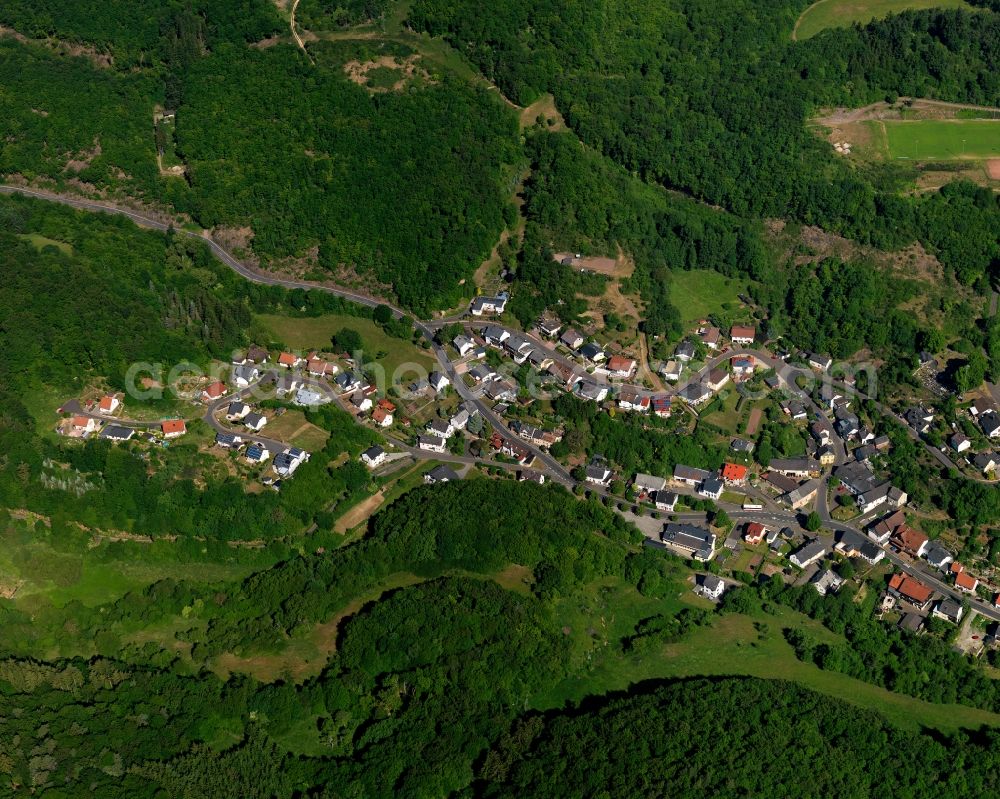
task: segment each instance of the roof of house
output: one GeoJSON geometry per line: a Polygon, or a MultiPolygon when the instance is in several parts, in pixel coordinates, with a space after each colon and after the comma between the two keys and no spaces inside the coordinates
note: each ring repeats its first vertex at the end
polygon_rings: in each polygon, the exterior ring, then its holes
{"type": "Polygon", "coordinates": [[[165,434],[178,433],[186,432],[186,425],[184,420],[167,420],[161,423],[162,432],[165,434]]]}
{"type": "Polygon", "coordinates": [[[731,329],[730,338],[754,338],[756,335],[756,328],[752,326],[738,325],[734,325],[731,329]]]}
{"type": "Polygon", "coordinates": [[[216,381],[207,386],[204,390],[204,393],[211,397],[217,397],[221,396],[226,392],[226,388],[225,384],[219,381],[216,381]]]}
{"type": "Polygon", "coordinates": [[[944,598],[940,601],[935,609],[937,613],[944,615],[949,618],[957,619],[961,616],[962,608],[961,603],[954,599],[950,598],[944,598]]]}
{"type": "Polygon", "coordinates": [[[445,465],[439,465],[427,473],[426,477],[435,482],[459,481],[460,477],[453,469],[445,465]]]}
{"type": "Polygon", "coordinates": [[[897,526],[892,535],[892,541],[897,544],[900,548],[910,552],[916,552],[928,542],[928,537],[924,534],[910,527],[904,523],[897,526]]]}
{"type": "Polygon", "coordinates": [[[106,411],[110,411],[117,398],[113,396],[109,395],[101,398],[99,402],[99,409],[106,411]]]}
{"type": "Polygon", "coordinates": [[[748,522],[745,527],[745,534],[747,537],[754,538],[762,536],[766,532],[766,527],[762,524],[758,522],[748,522]]]}
{"type": "Polygon", "coordinates": [[[970,591],[975,591],[979,580],[964,570],[956,574],[955,581],[956,587],[970,591]]]}
{"type": "Polygon", "coordinates": [[[688,466],[681,464],[676,464],[672,473],[674,478],[680,480],[687,480],[699,482],[709,477],[710,473],[706,470],[688,466]]]}
{"type": "Polygon", "coordinates": [[[708,494],[720,494],[724,489],[724,483],[718,477],[710,476],[703,481],[701,488],[701,492],[708,494]]]}
{"type": "Polygon", "coordinates": [[[635,367],[636,363],[633,359],[620,355],[613,355],[608,362],[608,368],[612,371],[630,371],[635,367]]]}
{"type": "Polygon", "coordinates": [[[381,447],[377,445],[374,445],[366,450],[361,454],[370,460],[373,460],[378,458],[385,454],[385,450],[381,447]]]}
{"type": "Polygon", "coordinates": [[[110,424],[103,429],[100,434],[100,438],[106,439],[127,440],[131,439],[135,432],[133,429],[118,425],[110,424]]]}
{"type": "Polygon", "coordinates": [[[933,594],[933,590],[916,579],[908,575],[901,573],[897,573],[891,577],[889,584],[889,588],[894,591],[919,603],[923,603],[929,600],[933,594]]]}
{"type": "Polygon", "coordinates": [[[281,352],[278,358],[278,363],[282,365],[294,365],[299,360],[296,356],[290,353],[286,352],[281,352]]]}
{"type": "Polygon", "coordinates": [[[731,481],[740,481],[745,479],[748,473],[748,468],[744,465],[726,462],[722,468],[721,472],[723,479],[731,481]]]}

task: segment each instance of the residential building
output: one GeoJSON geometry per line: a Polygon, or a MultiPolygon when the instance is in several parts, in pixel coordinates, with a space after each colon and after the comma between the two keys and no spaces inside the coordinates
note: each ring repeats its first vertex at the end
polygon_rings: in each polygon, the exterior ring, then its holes
{"type": "Polygon", "coordinates": [[[676,493],[663,490],[658,490],[653,494],[651,498],[657,510],[664,511],[670,513],[674,511],[679,497],[676,493]]]}
{"type": "Polygon", "coordinates": [[[958,601],[949,597],[938,601],[932,612],[932,616],[957,624],[960,622],[963,616],[963,607],[958,601]]]}
{"type": "Polygon", "coordinates": [[[559,341],[571,350],[576,350],[582,346],[585,340],[583,336],[576,330],[572,328],[569,328],[560,336],[559,341]]]}
{"type": "Polygon", "coordinates": [[[838,575],[830,569],[823,569],[817,571],[810,580],[810,583],[821,596],[825,596],[829,593],[836,593],[845,581],[838,575]]]}
{"type": "Polygon", "coordinates": [[[554,338],[559,332],[562,327],[561,321],[556,317],[548,315],[544,315],[537,321],[536,326],[540,333],[549,338],[554,338]]]}
{"type": "Polygon", "coordinates": [[[641,394],[638,390],[630,388],[623,388],[618,395],[618,406],[624,410],[628,410],[643,413],[648,412],[650,405],[650,396],[641,394]]]}
{"type": "Polygon", "coordinates": [[[105,415],[113,414],[120,406],[121,402],[118,397],[111,395],[106,395],[101,398],[98,403],[98,410],[100,414],[105,415]]]}
{"type": "Polygon", "coordinates": [[[960,432],[956,432],[949,438],[949,443],[956,452],[961,453],[966,451],[971,448],[971,441],[967,436],[960,432]]]}
{"type": "Polygon", "coordinates": [[[586,482],[606,487],[610,484],[612,477],[612,472],[606,466],[600,465],[592,464],[586,467],[585,474],[586,482]]]}
{"type": "Polygon", "coordinates": [[[276,473],[282,477],[291,477],[298,468],[305,462],[309,460],[310,454],[298,448],[293,448],[288,449],[284,452],[277,455],[274,460],[273,467],[276,473]]]}
{"type": "Polygon", "coordinates": [[[284,368],[289,369],[295,368],[301,365],[303,359],[294,354],[286,352],[281,352],[277,360],[278,365],[284,368]]]}
{"type": "Polygon", "coordinates": [[[450,422],[439,418],[435,418],[430,421],[426,427],[427,432],[432,436],[444,439],[448,439],[454,435],[455,431],[450,422]]]}
{"type": "Polygon", "coordinates": [[[983,398],[978,398],[969,409],[970,414],[975,417],[991,412],[996,412],[993,404],[989,399],[983,398]]]}
{"type": "Polygon", "coordinates": [[[728,371],[721,367],[716,367],[710,371],[705,380],[705,386],[713,392],[717,392],[730,381],[730,376],[728,371]]]}
{"type": "Polygon", "coordinates": [[[666,418],[670,416],[672,404],[670,397],[665,395],[658,395],[651,398],[651,404],[654,414],[661,418],[666,418]]]}
{"type": "Polygon", "coordinates": [[[712,475],[706,470],[700,469],[679,464],[674,467],[673,476],[673,480],[692,487],[696,486],[712,475]]]}
{"type": "Polygon", "coordinates": [[[518,471],[518,480],[521,482],[532,482],[540,485],[545,483],[545,473],[528,469],[518,471]]]}
{"type": "Polygon", "coordinates": [[[361,461],[370,468],[376,468],[387,460],[388,454],[382,447],[375,445],[364,451],[361,456],[361,461]]]}
{"type": "Polygon", "coordinates": [[[703,481],[698,490],[699,495],[717,501],[720,499],[724,491],[724,484],[722,480],[716,477],[709,477],[703,481]]]}
{"type": "Polygon", "coordinates": [[[712,390],[704,384],[700,383],[696,384],[690,384],[682,389],[677,395],[677,397],[692,406],[695,407],[702,405],[712,398],[713,394],[712,390]]]}
{"type": "Polygon", "coordinates": [[[225,384],[219,381],[215,381],[207,386],[202,392],[202,399],[209,402],[220,398],[226,394],[227,388],[225,384]]]}
{"type": "Polygon", "coordinates": [[[930,566],[943,571],[948,569],[954,560],[953,554],[937,541],[932,541],[928,545],[925,551],[924,556],[930,566]]]}
{"type": "Polygon", "coordinates": [[[286,374],[279,377],[276,384],[276,394],[282,398],[296,391],[301,387],[302,383],[301,379],[294,375],[286,374]]]}
{"type": "Polygon", "coordinates": [[[580,347],[579,352],[582,357],[594,364],[604,361],[606,356],[602,347],[593,341],[580,347]]]}
{"type": "Polygon", "coordinates": [[[214,441],[218,446],[229,449],[239,449],[243,444],[243,439],[239,436],[234,434],[218,432],[214,441]]]}
{"type": "Polygon", "coordinates": [[[821,481],[817,479],[802,484],[790,490],[782,497],[782,501],[788,504],[792,510],[798,510],[807,506],[812,503],[822,485],[821,481]]]}
{"type": "Polygon", "coordinates": [[[608,387],[604,384],[596,383],[588,381],[581,381],[578,386],[577,391],[579,397],[588,400],[599,403],[604,401],[608,394],[608,387]]]}
{"type": "Polygon", "coordinates": [[[721,470],[721,477],[727,484],[736,485],[741,485],[745,483],[748,475],[748,468],[744,465],[726,462],[721,470]]]}
{"type": "Polygon", "coordinates": [[[696,575],[696,585],[695,592],[713,601],[718,601],[722,596],[725,590],[725,585],[724,581],[715,575],[710,574],[704,575],[696,575]]]}
{"type": "Polygon", "coordinates": [[[165,439],[172,439],[186,434],[186,424],[184,420],[177,419],[175,420],[166,420],[161,423],[161,431],[165,439]]]}
{"type": "Polygon", "coordinates": [[[705,346],[712,350],[717,350],[721,339],[721,332],[718,327],[710,326],[706,326],[700,328],[697,332],[698,337],[705,346]]]}
{"type": "Polygon", "coordinates": [[[440,465],[424,474],[424,484],[432,484],[448,482],[455,482],[461,479],[454,470],[444,465],[440,465]]]}
{"type": "Polygon", "coordinates": [[[895,528],[889,540],[890,544],[898,550],[915,558],[919,558],[926,553],[929,541],[927,536],[904,523],[895,528]]]}
{"type": "Polygon", "coordinates": [[[704,563],[710,560],[715,555],[716,537],[706,529],[695,525],[668,523],[664,527],[660,540],[669,548],[678,553],[704,563]]]}
{"type": "Polygon", "coordinates": [[[821,471],[818,462],[803,458],[795,459],[772,459],[769,466],[770,470],[784,475],[802,478],[819,476],[821,471]]]}
{"type": "Polygon", "coordinates": [[[252,430],[257,431],[261,430],[267,423],[267,418],[261,414],[257,413],[250,413],[244,418],[243,422],[246,427],[252,430]]]}
{"type": "Polygon", "coordinates": [[[752,326],[735,325],[731,327],[730,338],[735,345],[752,345],[756,336],[756,329],[752,326]]]}
{"type": "Polygon", "coordinates": [[[980,453],[973,458],[972,463],[976,469],[980,471],[985,475],[996,470],[998,465],[995,454],[987,453],[980,453]]]}
{"type": "Polygon", "coordinates": [[[889,593],[913,604],[922,609],[928,605],[933,595],[933,590],[915,578],[903,573],[897,573],[891,577],[888,585],[889,593]]]}
{"type": "Polygon", "coordinates": [[[475,342],[471,339],[464,335],[458,335],[453,339],[452,344],[458,352],[460,356],[464,358],[475,349],[475,342]]]}
{"type": "Polygon", "coordinates": [[[691,361],[694,357],[696,352],[695,346],[692,342],[685,340],[680,343],[675,350],[674,356],[676,360],[683,362],[691,361]]]}
{"type": "Polygon", "coordinates": [[[71,421],[70,426],[73,432],[80,436],[84,437],[96,431],[100,428],[100,422],[92,418],[84,416],[74,416],[71,421]]]}
{"type": "Polygon", "coordinates": [[[485,314],[501,314],[504,312],[509,296],[506,292],[501,292],[495,296],[480,296],[473,299],[470,306],[470,311],[473,316],[481,316],[485,314]]]}
{"type": "Polygon", "coordinates": [[[361,388],[362,382],[361,377],[352,371],[346,371],[337,375],[334,379],[334,383],[336,387],[340,392],[345,393],[353,392],[361,388]]]}
{"type": "Polygon", "coordinates": [[[532,348],[528,354],[528,359],[532,366],[539,370],[545,370],[553,363],[553,359],[546,350],[539,348],[532,348]]]}
{"type": "Polygon", "coordinates": [[[510,333],[503,328],[495,325],[488,325],[482,329],[482,335],[487,344],[495,348],[500,348],[505,340],[510,337],[510,333]]]}
{"type": "Polygon", "coordinates": [[[245,388],[258,379],[260,373],[256,366],[249,365],[237,365],[232,368],[232,381],[237,388],[245,388]]]}
{"type": "Polygon", "coordinates": [[[317,407],[323,404],[330,402],[330,397],[320,392],[304,386],[296,392],[293,402],[297,405],[307,407],[317,407]]]}
{"type": "Polygon", "coordinates": [[[730,444],[730,449],[735,452],[749,454],[753,452],[755,447],[754,442],[747,440],[738,438],[734,438],[730,444]]]}
{"type": "Polygon", "coordinates": [[[423,450],[430,451],[443,454],[446,449],[446,439],[434,435],[418,436],[418,447],[423,450]]]}
{"type": "Polygon", "coordinates": [[[627,379],[632,377],[636,371],[637,365],[635,360],[621,355],[614,355],[608,359],[607,370],[611,375],[622,378],[627,379]]]}
{"type": "Polygon", "coordinates": [[[135,430],[130,428],[115,424],[109,424],[101,430],[99,437],[100,439],[116,441],[129,441],[135,434],[135,430]]]}
{"type": "Polygon", "coordinates": [[[989,438],[995,438],[1000,436],[1000,416],[996,412],[991,410],[979,416],[978,420],[980,427],[985,435],[989,438]]]}
{"type": "Polygon", "coordinates": [[[450,385],[450,380],[445,375],[438,371],[432,371],[428,377],[428,381],[432,389],[436,392],[440,392],[445,388],[450,385]]]}
{"type": "Polygon", "coordinates": [[[757,545],[763,542],[768,531],[766,527],[762,524],[757,522],[749,522],[745,524],[743,540],[750,545],[757,545]]]}
{"type": "Polygon", "coordinates": [[[828,370],[832,364],[832,358],[827,355],[822,355],[813,353],[807,356],[807,362],[811,368],[824,372],[828,370]]]}
{"type": "Polygon", "coordinates": [[[651,494],[664,489],[666,485],[666,478],[640,473],[636,473],[632,484],[637,494],[641,496],[651,494]]]}
{"type": "Polygon", "coordinates": [[[677,382],[680,378],[683,371],[683,366],[676,360],[673,359],[666,362],[661,366],[660,371],[661,375],[667,380],[671,382],[677,382]]]}
{"type": "Polygon", "coordinates": [[[820,541],[816,539],[806,544],[789,557],[791,563],[801,569],[805,569],[810,565],[818,561],[827,554],[827,547],[820,541]]]}
{"type": "Polygon", "coordinates": [[[739,356],[731,359],[731,366],[734,379],[739,380],[743,380],[753,376],[756,366],[755,360],[749,356],[739,356]]]}
{"type": "Polygon", "coordinates": [[[905,513],[901,510],[897,510],[870,526],[867,532],[868,536],[879,544],[885,546],[896,529],[901,525],[905,524],[906,520],[905,513]]]}
{"type": "Polygon", "coordinates": [[[248,463],[253,464],[257,464],[265,462],[270,456],[269,450],[261,444],[253,443],[248,446],[245,456],[248,463]]]}
{"type": "Polygon", "coordinates": [[[229,404],[226,414],[226,419],[229,421],[240,421],[250,413],[250,406],[240,400],[234,400],[229,404]]]}
{"type": "Polygon", "coordinates": [[[353,407],[357,410],[362,412],[370,410],[373,406],[373,402],[372,399],[359,389],[352,394],[350,401],[353,407]]]}
{"type": "Polygon", "coordinates": [[[846,530],[840,532],[834,548],[849,558],[858,557],[873,565],[885,558],[885,552],[872,541],[859,533],[852,531],[846,530]]]}

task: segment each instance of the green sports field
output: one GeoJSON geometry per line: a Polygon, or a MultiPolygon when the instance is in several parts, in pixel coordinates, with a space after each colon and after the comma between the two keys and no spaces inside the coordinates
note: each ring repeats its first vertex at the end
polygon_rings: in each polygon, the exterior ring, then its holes
{"type": "Polygon", "coordinates": [[[989,120],[956,119],[952,120],[917,120],[909,121],[893,120],[871,123],[882,133],[885,149],[889,156],[894,159],[929,160],[987,159],[1000,157],[1000,121],[989,120]]]}
{"type": "Polygon", "coordinates": [[[828,28],[848,27],[855,23],[865,24],[875,19],[881,19],[892,13],[898,13],[909,10],[921,10],[933,8],[972,8],[963,0],[819,0],[804,11],[800,16],[793,31],[792,38],[798,40],[807,39],[828,28]]]}

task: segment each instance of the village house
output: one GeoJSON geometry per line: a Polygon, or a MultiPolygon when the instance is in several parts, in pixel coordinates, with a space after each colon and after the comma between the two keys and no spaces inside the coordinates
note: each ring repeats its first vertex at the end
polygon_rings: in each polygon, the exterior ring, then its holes
{"type": "Polygon", "coordinates": [[[679,498],[676,493],[663,490],[658,490],[650,497],[657,510],[672,513],[675,508],[679,498]]]}
{"type": "Polygon", "coordinates": [[[495,380],[488,383],[485,389],[485,395],[491,400],[495,402],[508,401],[513,401],[517,396],[517,385],[509,380],[495,380]]]}
{"type": "Polygon", "coordinates": [[[330,398],[324,394],[308,387],[302,386],[296,393],[293,402],[297,405],[305,407],[317,407],[330,401],[330,398]]]}
{"type": "Polygon", "coordinates": [[[532,350],[532,346],[531,342],[519,335],[511,335],[503,344],[503,348],[516,364],[521,365],[527,360],[532,350]]]}
{"type": "Polygon", "coordinates": [[[274,471],[281,477],[291,477],[298,468],[304,463],[309,460],[310,454],[298,448],[288,448],[285,452],[276,455],[273,464],[274,471]]]}
{"type": "Polygon", "coordinates": [[[216,435],[215,442],[219,447],[230,449],[239,449],[243,444],[243,439],[237,435],[229,433],[218,432],[216,435]]]}
{"type": "Polygon", "coordinates": [[[995,471],[998,465],[996,458],[992,453],[980,453],[973,458],[972,463],[975,468],[985,475],[995,471]]]}
{"type": "Polygon", "coordinates": [[[202,399],[207,402],[213,401],[222,397],[226,394],[227,388],[225,384],[219,381],[215,381],[207,386],[202,392],[202,399]]]}
{"type": "Polygon", "coordinates": [[[459,475],[451,468],[445,465],[440,465],[424,474],[424,484],[432,484],[454,482],[460,480],[459,475]]]}
{"type": "Polygon", "coordinates": [[[225,418],[229,421],[241,421],[251,410],[249,405],[239,400],[233,400],[228,407],[225,418]]]}
{"type": "Polygon", "coordinates": [[[362,382],[361,377],[352,371],[346,371],[337,375],[334,379],[334,383],[338,391],[344,393],[348,393],[356,391],[361,388],[362,382]]]}
{"type": "Polygon", "coordinates": [[[302,358],[292,353],[285,352],[281,352],[277,360],[278,365],[286,369],[290,369],[298,367],[303,363],[302,358]]]}
{"type": "Polygon", "coordinates": [[[71,431],[79,437],[85,437],[96,431],[100,428],[100,422],[92,418],[84,416],[75,416],[71,418],[70,427],[71,431]]]}
{"type": "Polygon", "coordinates": [[[481,316],[485,314],[501,314],[504,312],[509,296],[506,292],[501,292],[495,296],[480,296],[473,299],[470,306],[470,311],[473,316],[481,316]]]}
{"type": "Polygon", "coordinates": [[[673,480],[691,487],[695,487],[711,476],[709,471],[687,466],[680,464],[674,466],[673,475],[673,480]]]}
{"type": "Polygon", "coordinates": [[[697,407],[707,402],[712,398],[713,394],[712,390],[704,384],[699,383],[697,384],[690,384],[677,393],[677,397],[693,407],[697,407]]]}
{"type": "Polygon", "coordinates": [[[988,438],[995,438],[1000,436],[1000,416],[995,411],[991,410],[977,417],[981,429],[988,438]]]}
{"type": "Polygon", "coordinates": [[[694,358],[696,351],[694,344],[691,342],[686,340],[679,343],[675,350],[674,355],[675,359],[684,362],[690,361],[694,358]]]}
{"type": "Polygon", "coordinates": [[[569,328],[560,336],[559,341],[571,350],[576,350],[582,346],[585,340],[583,336],[576,330],[572,328],[569,328]]]}
{"type": "Polygon", "coordinates": [[[708,348],[714,351],[718,349],[721,337],[721,332],[718,327],[710,326],[705,326],[698,329],[697,334],[702,343],[708,348]]]}
{"type": "Polygon", "coordinates": [[[933,590],[922,583],[917,579],[903,573],[897,573],[891,577],[888,586],[890,594],[905,600],[922,609],[926,608],[933,595],[933,590]]]}
{"type": "Polygon", "coordinates": [[[868,537],[875,541],[882,546],[885,546],[896,529],[901,525],[905,524],[906,520],[905,513],[901,510],[896,510],[882,519],[870,525],[867,531],[868,537]]]}
{"type": "Polygon", "coordinates": [[[256,366],[250,365],[238,365],[233,367],[232,372],[232,381],[237,388],[245,388],[258,379],[260,373],[256,366]]]}
{"type": "Polygon", "coordinates": [[[637,473],[633,479],[632,485],[637,494],[640,498],[652,494],[665,488],[666,482],[665,478],[641,473],[637,473]]]}
{"type": "Polygon", "coordinates": [[[745,524],[743,540],[749,545],[757,545],[763,542],[768,530],[763,524],[756,522],[749,522],[745,524]]]}
{"type": "Polygon", "coordinates": [[[432,436],[444,439],[449,439],[456,433],[450,422],[442,419],[435,418],[430,421],[426,427],[427,432],[432,436]]]}
{"type": "Polygon", "coordinates": [[[381,407],[376,407],[372,412],[372,419],[375,424],[383,428],[391,426],[394,420],[394,416],[392,412],[388,411],[381,407]]]}
{"type": "Polygon", "coordinates": [[[556,317],[546,314],[541,317],[536,323],[536,327],[541,334],[549,338],[554,338],[562,327],[561,321],[556,317]]]}
{"type": "Polygon", "coordinates": [[[715,553],[716,537],[705,528],[689,524],[668,523],[664,527],[661,537],[662,543],[677,553],[691,558],[697,561],[706,562],[712,559],[715,553]]]}
{"type": "Polygon", "coordinates": [[[817,571],[810,580],[810,583],[821,596],[825,596],[837,592],[845,581],[831,569],[823,569],[817,571]]]}
{"type": "Polygon", "coordinates": [[[581,381],[577,388],[577,393],[580,398],[599,403],[606,399],[609,390],[607,386],[603,384],[586,381],[581,381]]]}
{"type": "Polygon", "coordinates": [[[458,335],[453,339],[452,344],[458,352],[460,356],[464,358],[475,349],[475,342],[471,339],[464,335],[458,335]]]}
{"type": "Polygon", "coordinates": [[[386,461],[388,457],[388,453],[381,447],[376,445],[369,448],[362,453],[360,458],[363,463],[370,468],[374,469],[386,461]]]}
{"type": "Polygon", "coordinates": [[[709,372],[705,379],[704,384],[710,391],[715,392],[719,391],[723,387],[730,381],[730,375],[723,367],[716,367],[709,372]]]}
{"type": "Polygon", "coordinates": [[[756,366],[755,361],[752,357],[746,356],[739,356],[731,359],[731,366],[734,379],[738,381],[744,380],[753,376],[756,366]]]}
{"type": "Polygon", "coordinates": [[[585,474],[585,480],[589,483],[606,487],[609,485],[612,479],[612,472],[606,466],[600,465],[592,464],[586,467],[585,474]]]}
{"type": "Polygon", "coordinates": [[[751,326],[733,325],[731,329],[730,334],[730,338],[735,345],[753,345],[756,335],[756,328],[751,326]]]}
{"type": "Polygon", "coordinates": [[[683,367],[679,361],[671,359],[664,363],[659,370],[664,379],[670,382],[677,382],[680,378],[683,371],[683,367]]]}
{"type": "Polygon", "coordinates": [[[423,450],[435,452],[441,454],[445,453],[446,447],[446,442],[444,438],[432,435],[418,437],[418,447],[423,450]]]}
{"type": "Polygon", "coordinates": [[[186,433],[186,424],[184,420],[177,419],[175,420],[166,420],[161,423],[161,431],[164,438],[169,439],[176,438],[182,436],[186,433]]]}
{"type": "Polygon", "coordinates": [[[636,371],[637,365],[635,360],[621,355],[613,355],[608,361],[607,366],[607,370],[611,375],[625,379],[631,378],[636,371]]]}
{"type": "Polygon", "coordinates": [[[265,349],[256,345],[252,345],[246,353],[245,362],[260,365],[267,363],[269,359],[269,352],[265,349]]]}
{"type": "Polygon", "coordinates": [[[788,476],[802,478],[815,477],[819,476],[820,472],[819,464],[815,461],[803,458],[798,458],[794,459],[772,459],[769,467],[771,471],[788,476]]]}
{"type": "Polygon", "coordinates": [[[885,552],[872,541],[858,533],[848,530],[839,532],[835,550],[850,558],[858,557],[873,565],[885,558],[885,552]]]}
{"type": "Polygon", "coordinates": [[[296,391],[301,387],[302,383],[301,379],[295,375],[290,374],[286,374],[278,377],[276,384],[276,394],[280,397],[284,397],[296,391]]]}
{"type": "Polygon", "coordinates": [[[650,396],[641,394],[637,389],[625,388],[619,393],[618,400],[618,406],[624,410],[628,410],[643,413],[647,412],[650,407],[650,396]]]}
{"type": "Polygon", "coordinates": [[[730,449],[734,452],[746,454],[752,453],[755,447],[754,442],[745,439],[735,438],[730,442],[730,449]]]}
{"type": "Polygon", "coordinates": [[[927,549],[929,541],[927,536],[903,523],[896,527],[890,537],[889,542],[896,549],[914,558],[918,558],[924,555],[927,549]]]}
{"type": "Polygon", "coordinates": [[[522,444],[514,440],[501,439],[501,450],[502,454],[509,456],[522,465],[527,465],[533,462],[534,458],[533,454],[522,444]]]}
{"type": "Polygon", "coordinates": [[[748,475],[748,468],[744,465],[726,462],[721,470],[722,479],[728,484],[735,485],[741,485],[745,483],[748,475]]]}
{"type": "Polygon", "coordinates": [[[805,420],[808,415],[805,406],[799,401],[792,400],[781,402],[781,408],[783,413],[795,421],[805,420]]]}
{"type": "Polygon", "coordinates": [[[450,381],[443,373],[436,371],[432,371],[427,378],[431,388],[436,392],[439,393],[450,385],[450,381]]]}
{"type": "Polygon", "coordinates": [[[826,372],[832,364],[832,359],[830,356],[811,353],[806,358],[808,364],[812,368],[822,372],[826,372]]]}
{"type": "Polygon", "coordinates": [[[724,491],[724,482],[716,477],[709,477],[703,481],[698,490],[698,495],[717,501],[720,499],[724,491]]]}
{"type": "Polygon", "coordinates": [[[605,360],[606,355],[602,347],[595,342],[590,342],[580,347],[579,352],[582,357],[593,364],[597,364],[605,360]]]}
{"type": "Polygon", "coordinates": [[[949,442],[950,445],[956,452],[961,453],[966,451],[971,448],[971,441],[967,436],[960,432],[956,432],[950,437],[949,442]]]}
{"type": "Polygon", "coordinates": [[[827,445],[821,448],[818,453],[818,459],[821,466],[830,466],[835,464],[836,460],[836,453],[832,446],[827,445]]]}
{"type": "Polygon", "coordinates": [[[308,360],[307,365],[307,371],[310,376],[317,377],[323,377],[334,374],[338,371],[338,367],[321,358],[313,357],[308,360]]]}
{"type": "Polygon", "coordinates": [[[501,348],[504,341],[510,337],[510,333],[504,328],[494,325],[488,325],[482,329],[481,334],[484,340],[488,345],[497,349],[501,348]]]}
{"type": "Polygon", "coordinates": [[[98,410],[100,414],[107,415],[113,414],[120,406],[121,402],[118,397],[111,395],[106,395],[101,398],[98,403],[98,410]]]}
{"type": "Polygon", "coordinates": [[[102,429],[99,435],[99,439],[122,442],[131,440],[135,434],[135,430],[130,428],[115,424],[109,424],[102,429]]]}
{"type": "Polygon", "coordinates": [[[350,401],[353,407],[360,412],[364,412],[370,410],[373,406],[373,400],[361,390],[357,390],[352,395],[350,401]]]}
{"type": "Polygon", "coordinates": [[[518,470],[518,482],[531,482],[541,485],[545,483],[545,473],[528,469],[518,470]]]}
{"type": "Polygon", "coordinates": [[[471,417],[469,411],[463,407],[450,417],[449,422],[453,430],[457,431],[465,429],[471,417]]]}
{"type": "Polygon", "coordinates": [[[959,602],[952,598],[948,597],[940,600],[936,604],[932,612],[932,616],[957,624],[960,622],[963,616],[963,607],[959,602]]]}
{"type": "Polygon", "coordinates": [[[960,591],[970,594],[975,594],[979,584],[979,580],[965,570],[964,566],[957,562],[953,562],[950,567],[950,573],[953,575],[955,588],[960,591]]]}
{"type": "Polygon", "coordinates": [[[261,414],[257,413],[250,413],[243,420],[244,425],[248,428],[255,431],[260,431],[267,423],[267,418],[261,414]]]}
{"type": "Polygon", "coordinates": [[[792,554],[789,558],[791,563],[801,569],[804,569],[823,558],[827,553],[827,548],[820,540],[814,539],[792,554]]]}
{"type": "Polygon", "coordinates": [[[651,406],[655,415],[661,418],[666,418],[670,416],[672,404],[670,396],[662,395],[651,397],[651,406]]]}
{"type": "Polygon", "coordinates": [[[713,601],[717,601],[721,598],[725,591],[725,585],[724,581],[715,575],[710,574],[704,575],[696,575],[696,582],[695,593],[713,601]]]}
{"type": "Polygon", "coordinates": [[[821,486],[821,480],[813,480],[796,486],[788,491],[782,496],[782,500],[789,505],[792,510],[798,510],[812,503],[816,496],[821,486]]]}
{"type": "Polygon", "coordinates": [[[270,457],[270,451],[264,446],[257,443],[251,443],[248,447],[244,456],[246,461],[252,465],[263,463],[270,457]]]}
{"type": "Polygon", "coordinates": [[[947,569],[954,560],[954,555],[937,541],[931,541],[927,547],[924,556],[929,565],[936,569],[943,571],[947,569]]]}
{"type": "Polygon", "coordinates": [[[549,355],[547,351],[537,348],[529,350],[528,359],[532,366],[539,370],[544,370],[548,368],[551,363],[553,363],[553,358],[549,355]]]}
{"type": "Polygon", "coordinates": [[[975,417],[982,415],[991,411],[995,411],[993,403],[989,399],[983,398],[978,398],[973,403],[969,409],[970,414],[975,417]]]}

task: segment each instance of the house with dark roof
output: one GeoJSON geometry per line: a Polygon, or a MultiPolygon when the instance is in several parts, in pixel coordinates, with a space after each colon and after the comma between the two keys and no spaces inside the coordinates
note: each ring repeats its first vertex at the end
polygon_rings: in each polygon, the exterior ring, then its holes
{"type": "Polygon", "coordinates": [[[718,601],[722,596],[725,590],[725,582],[715,575],[711,574],[704,575],[696,575],[695,579],[696,583],[695,592],[713,601],[718,601]]]}
{"type": "Polygon", "coordinates": [[[687,524],[667,523],[664,528],[660,538],[664,545],[681,555],[703,562],[709,561],[715,555],[716,536],[703,527],[687,524]]]}
{"type": "Polygon", "coordinates": [[[835,545],[835,550],[850,558],[858,557],[873,565],[885,558],[885,552],[871,540],[859,533],[849,530],[843,530],[838,535],[838,539],[835,545]]]}
{"type": "Polygon", "coordinates": [[[585,474],[585,480],[589,483],[606,487],[610,484],[613,475],[610,469],[602,465],[592,464],[586,467],[585,474]]]}
{"type": "Polygon", "coordinates": [[[827,553],[826,545],[818,539],[814,539],[792,554],[789,558],[791,563],[801,569],[804,569],[823,558],[827,553]]]}
{"type": "Polygon", "coordinates": [[[932,612],[932,616],[957,624],[960,622],[963,616],[963,608],[960,602],[952,598],[948,597],[938,601],[932,612]]]}
{"type": "Polygon", "coordinates": [[[116,441],[129,441],[135,434],[135,430],[121,425],[113,424],[109,424],[103,428],[99,434],[100,439],[116,441]]]}
{"type": "Polygon", "coordinates": [[[712,475],[709,471],[680,464],[674,466],[673,475],[673,480],[692,487],[696,486],[712,475]]]}
{"type": "Polygon", "coordinates": [[[374,445],[364,451],[361,455],[361,461],[370,468],[375,468],[385,462],[388,457],[388,453],[380,446],[374,445]]]}
{"type": "Polygon", "coordinates": [[[424,484],[432,484],[448,482],[455,482],[460,480],[459,475],[452,469],[445,465],[439,465],[425,474],[424,479],[424,484]]]}

